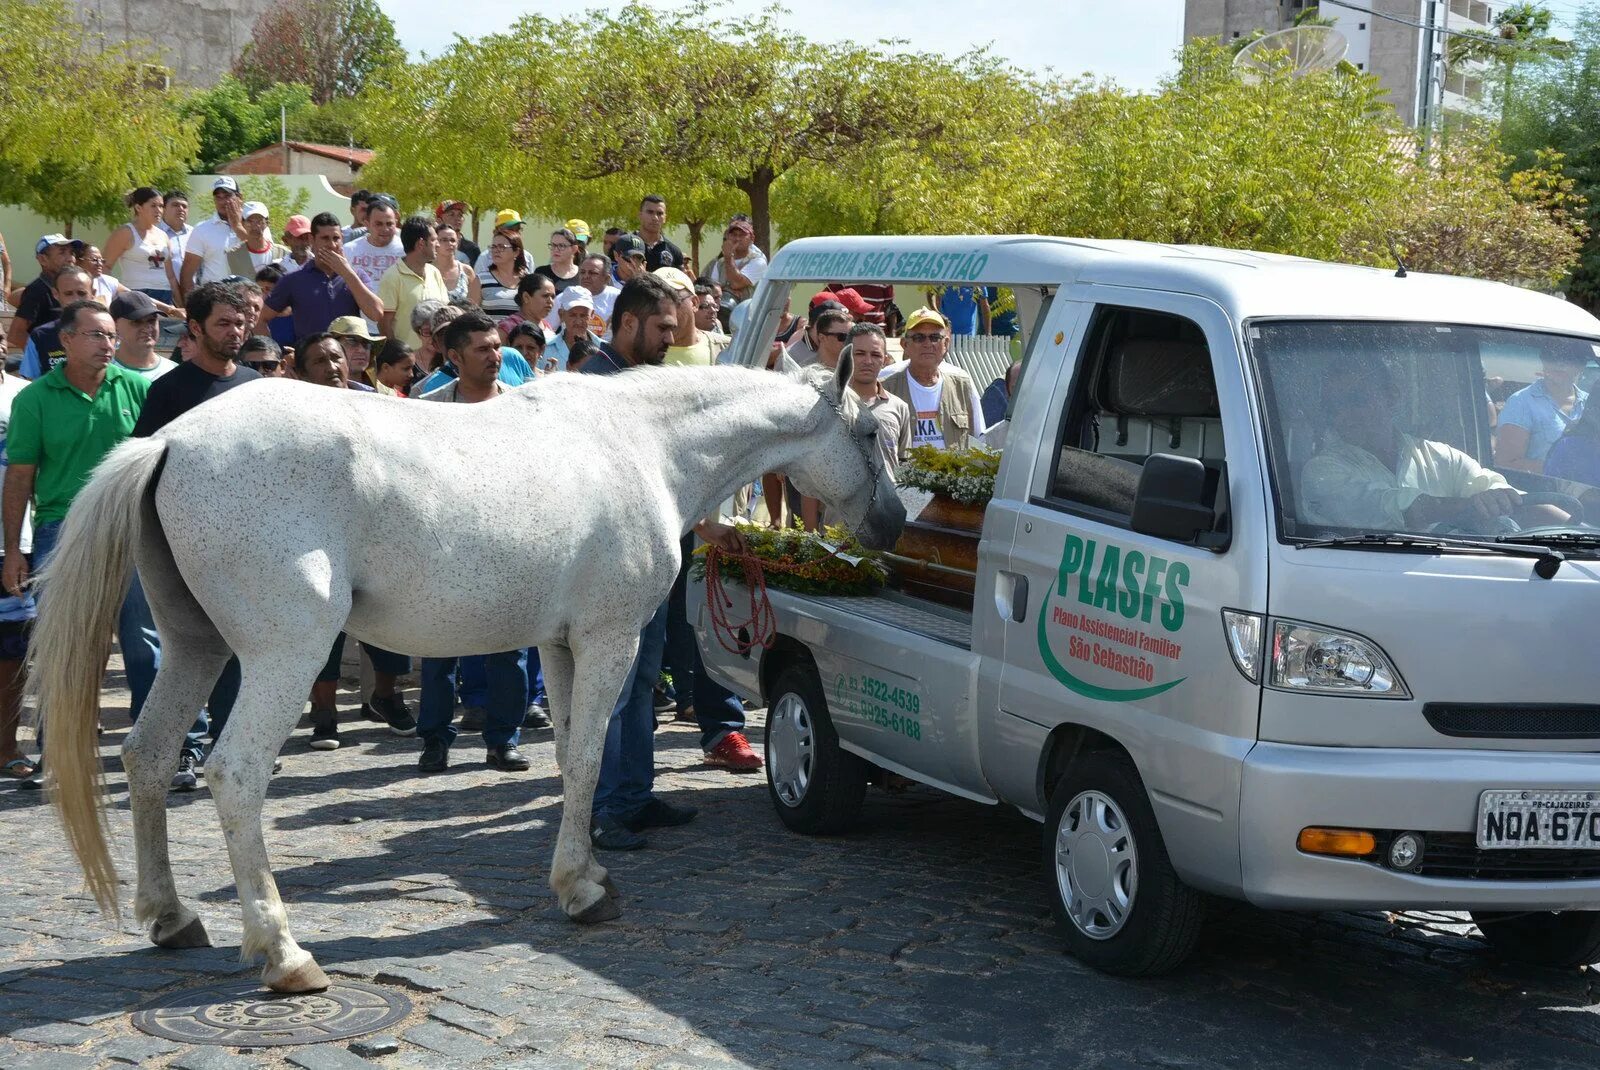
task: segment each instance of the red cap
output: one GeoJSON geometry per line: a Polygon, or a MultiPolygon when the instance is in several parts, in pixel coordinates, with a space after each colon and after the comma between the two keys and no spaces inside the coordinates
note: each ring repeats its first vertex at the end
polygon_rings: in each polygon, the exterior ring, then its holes
{"type": "Polygon", "coordinates": [[[445,200],[438,203],[436,210],[436,219],[442,220],[443,215],[453,207],[459,206],[465,209],[470,207],[466,202],[458,200],[445,200]]]}
{"type": "Polygon", "coordinates": [[[726,228],[725,232],[741,231],[750,235],[754,235],[753,225],[747,220],[737,219],[730,222],[726,228]]]}
{"type": "Polygon", "coordinates": [[[844,288],[837,290],[822,290],[811,299],[810,304],[813,308],[825,301],[834,301],[840,304],[855,317],[859,318],[873,311],[872,306],[853,288],[844,288]]]}

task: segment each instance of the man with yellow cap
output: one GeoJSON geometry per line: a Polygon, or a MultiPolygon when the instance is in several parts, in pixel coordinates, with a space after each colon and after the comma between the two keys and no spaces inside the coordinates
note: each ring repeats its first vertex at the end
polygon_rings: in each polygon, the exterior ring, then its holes
{"type": "Polygon", "coordinates": [[[883,390],[907,403],[914,416],[912,444],[964,449],[981,440],[986,428],[979,396],[973,379],[962,369],[944,360],[950,344],[949,325],[940,311],[925,307],[914,310],[906,320],[902,342],[907,360],[894,366],[882,377],[883,390]]]}

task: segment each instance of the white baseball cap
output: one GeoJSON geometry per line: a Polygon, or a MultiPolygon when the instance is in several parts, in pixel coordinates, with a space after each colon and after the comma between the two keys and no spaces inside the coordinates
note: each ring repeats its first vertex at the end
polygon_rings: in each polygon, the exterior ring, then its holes
{"type": "Polygon", "coordinates": [[[257,201],[244,202],[242,210],[242,218],[248,218],[258,215],[265,219],[270,218],[269,210],[264,203],[257,201]]]}
{"type": "Polygon", "coordinates": [[[556,304],[556,311],[561,314],[572,308],[578,307],[585,308],[591,311],[595,309],[594,297],[589,289],[580,285],[569,287],[558,297],[556,304]]]}

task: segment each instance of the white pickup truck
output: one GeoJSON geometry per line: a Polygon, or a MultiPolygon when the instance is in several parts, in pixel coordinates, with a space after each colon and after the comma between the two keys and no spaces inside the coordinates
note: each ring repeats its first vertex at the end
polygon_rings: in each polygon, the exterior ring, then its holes
{"type": "Polygon", "coordinates": [[[779,636],[770,648],[732,655],[710,636],[703,592],[691,595],[707,669],[729,688],[769,708],[765,745],[771,799],[785,823],[803,833],[839,832],[857,818],[869,780],[892,772],[981,803],[1010,805],[1043,823],[1042,859],[1058,922],[1071,952],[1104,970],[1138,975],[1173,968],[1194,948],[1210,894],[1276,909],[1466,909],[1499,953],[1526,961],[1571,965],[1600,958],[1600,534],[1600,492],[1582,478],[1546,476],[1537,460],[1495,467],[1496,395],[1522,388],[1517,410],[1549,417],[1527,438],[1529,459],[1582,408],[1560,406],[1561,386],[1600,352],[1600,321],[1555,298],[1492,283],[1225,250],[1037,237],[817,238],[789,243],[774,257],[734,351],[741,364],[764,361],[786,296],[799,284],[893,283],[907,312],[927,286],[1005,286],[1016,296],[1025,350],[994,497],[984,515],[970,612],[888,590],[869,598],[771,593],[779,636]]]}

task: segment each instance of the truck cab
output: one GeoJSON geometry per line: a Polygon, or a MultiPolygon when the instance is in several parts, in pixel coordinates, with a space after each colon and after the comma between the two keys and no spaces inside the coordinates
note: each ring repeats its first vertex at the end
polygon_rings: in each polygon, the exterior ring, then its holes
{"type": "Polygon", "coordinates": [[[1584,434],[1582,377],[1600,351],[1600,322],[1565,301],[1498,284],[1228,250],[1032,237],[810,239],[791,243],[775,256],[732,354],[746,364],[762,361],[790,290],[833,283],[1002,287],[1016,296],[1024,367],[1009,405],[1000,473],[983,518],[970,612],[889,590],[868,599],[771,594],[780,633],[772,647],[739,657],[701,635],[707,670],[735,690],[768,706],[768,775],[777,812],[802,832],[833,832],[852,821],[869,778],[894,772],[979,802],[1010,805],[1041,822],[1044,867],[1067,946],[1088,963],[1123,974],[1167,970],[1194,947],[1208,894],[1280,909],[1468,909],[1497,950],[1536,962],[1586,963],[1600,953],[1600,678],[1590,654],[1600,593],[1600,474],[1542,469],[1551,438],[1584,434]],[[1496,463],[1500,419],[1524,420],[1541,420],[1517,463],[1496,463]]]}

